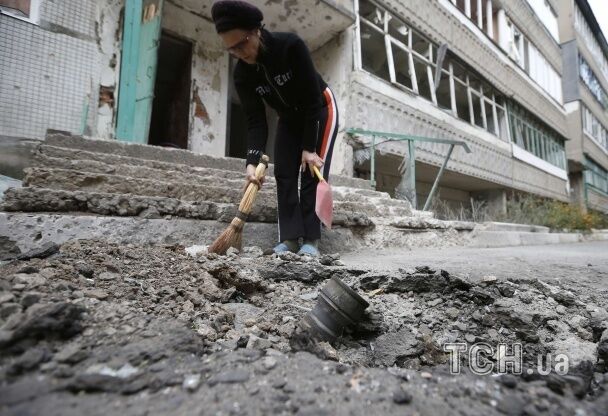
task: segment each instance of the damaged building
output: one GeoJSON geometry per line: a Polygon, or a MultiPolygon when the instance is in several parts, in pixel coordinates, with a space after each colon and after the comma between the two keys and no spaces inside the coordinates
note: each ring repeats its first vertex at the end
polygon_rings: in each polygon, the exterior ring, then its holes
{"type": "MultiPolygon", "coordinates": [[[[332,164],[332,174],[371,179],[376,189],[409,199],[418,210],[423,208],[446,157],[450,153],[437,190],[441,199],[454,204],[469,204],[472,198],[481,200],[500,213],[506,210],[507,197],[517,192],[577,203],[583,208],[608,212],[608,45],[586,0],[432,0],[421,7],[418,0],[286,0],[255,2],[264,12],[267,29],[299,33],[311,50],[318,69],[334,90],[342,118],[332,164]]],[[[49,129],[90,137],[185,149],[208,156],[245,157],[245,119],[230,76],[235,62],[223,48],[210,18],[211,0],[102,0],[98,1],[0,0],[0,135],[5,149],[2,166],[18,166],[24,154],[20,146],[29,141],[43,139],[49,129]]],[[[272,160],[274,133],[271,126],[268,149],[272,160]]]]}

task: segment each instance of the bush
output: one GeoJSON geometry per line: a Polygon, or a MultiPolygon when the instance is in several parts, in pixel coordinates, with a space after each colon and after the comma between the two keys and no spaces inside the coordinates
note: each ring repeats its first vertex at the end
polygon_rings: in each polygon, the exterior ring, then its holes
{"type": "Polygon", "coordinates": [[[449,203],[440,199],[438,196],[432,200],[431,210],[435,212],[437,218],[447,220],[472,221],[476,222],[493,221],[545,226],[557,230],[578,230],[587,231],[593,229],[603,229],[608,228],[608,215],[594,211],[589,211],[586,215],[575,205],[538,197],[527,194],[512,194],[507,201],[507,214],[491,212],[483,201],[476,201],[471,198],[470,205],[449,203]]]}

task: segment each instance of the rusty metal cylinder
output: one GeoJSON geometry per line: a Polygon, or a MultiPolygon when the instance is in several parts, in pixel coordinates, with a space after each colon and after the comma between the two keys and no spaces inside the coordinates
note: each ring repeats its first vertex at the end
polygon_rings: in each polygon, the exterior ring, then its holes
{"type": "Polygon", "coordinates": [[[343,282],[338,277],[332,277],[328,282],[320,291],[317,303],[311,311],[306,314],[300,322],[300,326],[315,338],[324,341],[332,342],[342,335],[345,328],[354,326],[361,318],[365,309],[370,305],[359,294],[343,282]]]}

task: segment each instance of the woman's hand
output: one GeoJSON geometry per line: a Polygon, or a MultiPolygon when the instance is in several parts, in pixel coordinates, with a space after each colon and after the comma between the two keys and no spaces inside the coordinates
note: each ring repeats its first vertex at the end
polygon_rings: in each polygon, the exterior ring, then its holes
{"type": "Polygon", "coordinates": [[[258,180],[256,177],[255,170],[256,172],[256,166],[252,164],[248,164],[246,168],[246,183],[243,191],[245,191],[250,183],[254,183],[260,190],[265,180],[265,175],[261,178],[258,180]]]}
{"type": "Polygon", "coordinates": [[[301,171],[304,172],[307,165],[309,169],[312,176],[314,176],[313,167],[314,165],[318,168],[322,167],[324,163],[322,159],[314,152],[310,152],[306,150],[303,150],[301,160],[301,171]]]}

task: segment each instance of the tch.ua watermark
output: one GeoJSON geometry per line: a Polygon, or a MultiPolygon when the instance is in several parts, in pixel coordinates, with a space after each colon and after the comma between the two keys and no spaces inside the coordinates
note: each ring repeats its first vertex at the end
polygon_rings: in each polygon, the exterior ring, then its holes
{"type": "MultiPolygon", "coordinates": [[[[468,355],[468,363],[469,368],[474,374],[483,375],[487,375],[493,373],[499,373],[522,374],[523,370],[523,363],[522,356],[523,348],[521,343],[505,344],[507,343],[498,343],[494,349],[490,344],[484,343],[476,343],[469,346],[465,343],[447,343],[443,345],[443,350],[449,353],[450,372],[453,374],[459,374],[461,370],[461,358],[464,354],[468,355]]],[[[537,366],[536,371],[532,368],[527,368],[526,372],[529,374],[537,373],[541,375],[547,375],[554,372],[560,375],[566,375],[569,370],[569,357],[565,354],[542,354],[537,356],[537,366]]]]}

